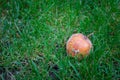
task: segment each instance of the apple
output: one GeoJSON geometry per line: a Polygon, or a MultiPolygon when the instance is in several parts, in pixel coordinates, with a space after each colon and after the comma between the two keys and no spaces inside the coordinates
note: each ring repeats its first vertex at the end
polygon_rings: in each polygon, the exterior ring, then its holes
{"type": "Polygon", "coordinates": [[[88,39],[89,38],[81,33],[75,33],[77,34],[73,34],[68,40],[66,44],[66,49],[67,53],[73,57],[76,56],[82,55],[83,57],[89,55],[90,51],[92,47],[92,45],[91,41],[88,39]]]}

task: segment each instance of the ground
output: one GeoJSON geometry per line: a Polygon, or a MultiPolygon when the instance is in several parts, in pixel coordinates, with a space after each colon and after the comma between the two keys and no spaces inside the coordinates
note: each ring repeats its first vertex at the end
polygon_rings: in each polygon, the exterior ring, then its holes
{"type": "Polygon", "coordinates": [[[0,2],[0,79],[3,80],[60,80],[115,80],[119,80],[120,78],[120,43],[120,1],[118,0],[60,0],[14,0],[5,0],[0,2]],[[73,33],[81,33],[85,35],[90,35],[88,34],[94,33],[90,38],[93,45],[93,49],[91,50],[90,55],[86,57],[81,60],[76,57],[73,58],[67,55],[65,46],[68,39],[73,33]]]}

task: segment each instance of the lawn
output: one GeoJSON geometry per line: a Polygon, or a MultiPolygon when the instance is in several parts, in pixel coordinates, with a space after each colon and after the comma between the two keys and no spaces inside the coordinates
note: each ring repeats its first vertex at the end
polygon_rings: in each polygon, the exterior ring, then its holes
{"type": "Polygon", "coordinates": [[[0,0],[0,80],[120,80],[120,0],[0,0]],[[81,60],[76,57],[71,57],[67,55],[65,46],[68,39],[73,33],[81,33],[85,35],[90,35],[88,34],[94,33],[90,38],[93,45],[93,49],[91,50],[90,55],[86,57],[81,60]]]}

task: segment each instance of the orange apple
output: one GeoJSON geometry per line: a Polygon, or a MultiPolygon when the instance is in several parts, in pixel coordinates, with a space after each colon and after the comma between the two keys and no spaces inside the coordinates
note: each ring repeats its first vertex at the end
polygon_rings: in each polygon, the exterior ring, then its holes
{"type": "Polygon", "coordinates": [[[80,33],[75,33],[77,34],[73,34],[68,40],[66,46],[67,53],[73,57],[77,55],[79,56],[80,55],[84,56],[83,57],[88,55],[89,54],[92,47],[92,43],[91,42],[88,38],[88,37],[80,33]]]}

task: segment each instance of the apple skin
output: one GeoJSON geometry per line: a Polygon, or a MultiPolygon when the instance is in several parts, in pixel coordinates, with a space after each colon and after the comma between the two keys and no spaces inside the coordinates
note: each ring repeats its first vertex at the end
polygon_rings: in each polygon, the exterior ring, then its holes
{"type": "Polygon", "coordinates": [[[92,47],[92,45],[91,41],[88,39],[89,38],[80,33],[75,33],[77,34],[73,34],[68,40],[66,44],[66,49],[67,53],[73,57],[77,55],[77,56],[82,55],[83,57],[89,55],[90,51],[92,47]]]}

